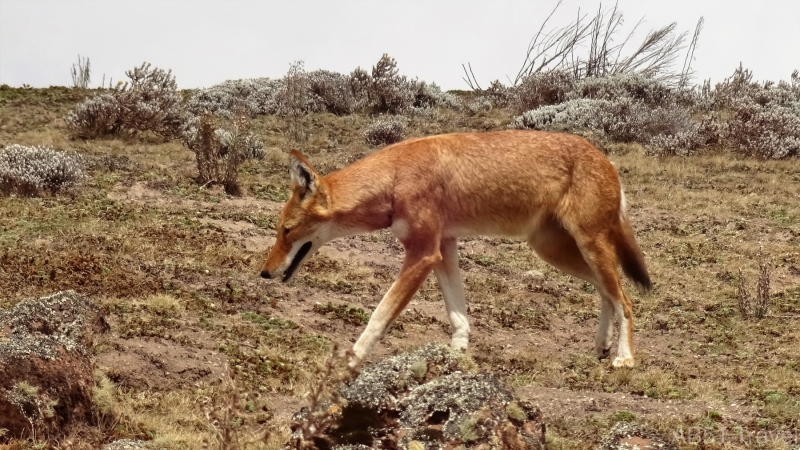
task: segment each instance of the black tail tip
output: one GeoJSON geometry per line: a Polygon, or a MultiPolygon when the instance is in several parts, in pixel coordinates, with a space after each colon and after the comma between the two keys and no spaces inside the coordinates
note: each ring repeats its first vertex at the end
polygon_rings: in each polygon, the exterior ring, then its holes
{"type": "Polygon", "coordinates": [[[623,261],[622,267],[624,272],[630,280],[634,282],[642,291],[647,292],[653,290],[653,285],[646,267],[642,261],[638,259],[631,261],[623,261]]]}
{"type": "Polygon", "coordinates": [[[638,286],[640,290],[644,292],[650,292],[653,288],[653,284],[647,272],[642,273],[637,273],[636,276],[630,276],[631,280],[638,286]]]}

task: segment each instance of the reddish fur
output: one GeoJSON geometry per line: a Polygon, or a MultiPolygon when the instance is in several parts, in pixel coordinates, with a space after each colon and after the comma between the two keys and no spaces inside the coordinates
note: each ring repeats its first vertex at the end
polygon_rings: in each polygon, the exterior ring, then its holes
{"type": "MultiPolygon", "coordinates": [[[[570,274],[600,286],[613,303],[619,302],[626,318],[632,318],[631,302],[622,290],[616,265],[621,263],[626,273],[642,286],[649,287],[650,281],[642,255],[621,205],[621,188],[616,170],[606,157],[585,139],[573,135],[532,131],[503,131],[499,132],[452,134],[409,140],[387,147],[337,172],[320,177],[304,157],[294,150],[291,155],[312,174],[314,190],[309,193],[295,183],[291,197],[280,217],[277,240],[264,265],[265,272],[274,271],[284,262],[294,242],[313,232],[322,223],[333,223],[342,228],[355,231],[371,231],[386,228],[399,220],[406,222],[407,234],[399,237],[407,252],[399,278],[376,310],[370,322],[385,327],[400,314],[431,270],[443,261],[440,246],[443,240],[469,235],[511,235],[525,238],[544,260],[570,274]],[[282,229],[286,224],[293,228],[289,236],[284,236],[282,229]]],[[[632,332],[632,319],[627,326],[632,332]]]]}

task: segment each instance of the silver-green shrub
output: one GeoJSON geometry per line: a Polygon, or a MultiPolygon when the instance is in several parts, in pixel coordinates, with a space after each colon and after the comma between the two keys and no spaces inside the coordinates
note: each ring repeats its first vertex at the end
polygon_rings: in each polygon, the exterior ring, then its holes
{"type": "Polygon", "coordinates": [[[364,132],[364,136],[367,143],[374,146],[386,145],[398,142],[404,140],[405,126],[405,122],[403,118],[395,116],[383,116],[370,124],[364,132]]]}
{"type": "Polygon", "coordinates": [[[719,115],[719,111],[724,111],[727,118],[718,118],[725,123],[723,137],[725,144],[735,150],[748,155],[766,159],[791,157],[800,155],[800,73],[794,71],[789,81],[757,83],[752,80],[752,72],[740,66],[733,74],[705,95],[705,106],[719,115]]]}
{"type": "MultiPolygon", "coordinates": [[[[672,87],[662,81],[635,74],[585,78],[571,85],[571,89],[565,92],[570,85],[567,73],[559,74],[539,74],[530,77],[531,81],[523,80],[522,87],[528,83],[527,98],[534,103],[556,102],[526,112],[512,120],[508,128],[545,130],[580,133],[587,132],[604,141],[643,143],[652,154],[684,154],[717,141],[720,128],[707,120],[701,123],[693,119],[693,96],[672,87]]],[[[520,86],[514,89],[520,93],[520,86]]]]}
{"type": "Polygon", "coordinates": [[[305,72],[302,62],[294,62],[285,77],[277,80],[263,78],[229,81],[198,91],[187,101],[186,108],[191,114],[198,116],[207,111],[216,116],[231,119],[234,108],[245,108],[250,115],[276,115],[289,118],[316,112],[328,112],[338,115],[345,115],[369,110],[376,113],[398,114],[408,112],[410,108],[428,108],[441,107],[455,109],[461,107],[461,101],[456,95],[444,92],[435,84],[422,82],[398,75],[395,59],[384,55],[369,73],[359,67],[348,75],[325,70],[305,72]]]}
{"type": "Polygon", "coordinates": [[[504,103],[509,103],[515,111],[522,112],[537,108],[541,106],[552,105],[564,102],[567,98],[567,94],[573,89],[575,82],[572,74],[564,70],[556,70],[544,72],[537,72],[522,79],[517,86],[503,90],[498,80],[488,90],[497,99],[495,103],[503,104],[504,96],[508,98],[504,103]],[[500,93],[506,94],[501,97],[500,93]]]}
{"type": "Polygon", "coordinates": [[[726,130],[725,124],[719,122],[715,116],[706,114],[700,120],[672,133],[664,133],[653,136],[645,144],[647,154],[659,156],[688,156],[702,149],[719,145],[726,130]]]}
{"type": "Polygon", "coordinates": [[[371,79],[368,92],[371,105],[374,111],[379,113],[400,114],[413,105],[416,95],[416,89],[406,77],[398,75],[398,71],[395,59],[385,53],[372,69],[371,79]]]}
{"type": "Polygon", "coordinates": [[[233,111],[233,119],[229,120],[222,119],[206,112],[189,120],[182,137],[184,145],[195,153],[199,176],[198,181],[202,184],[221,184],[229,194],[238,195],[242,192],[238,180],[238,169],[243,162],[248,159],[260,159],[264,157],[263,142],[249,131],[250,121],[247,111],[242,109],[233,111]]]}
{"type": "Polygon", "coordinates": [[[677,96],[677,90],[661,80],[635,73],[600,77],[589,77],[578,81],[566,95],[566,99],[600,99],[612,101],[621,98],[629,98],[653,107],[664,107],[676,103],[677,96]]]}
{"type": "Polygon", "coordinates": [[[462,107],[463,103],[460,97],[452,93],[442,91],[440,87],[434,83],[427,83],[423,81],[413,81],[412,86],[416,87],[416,92],[414,102],[412,106],[416,108],[439,108],[458,109],[462,107]]]}
{"type": "Polygon", "coordinates": [[[280,103],[279,98],[284,91],[283,80],[272,80],[268,78],[256,78],[254,79],[230,80],[196,92],[188,101],[186,105],[187,110],[194,115],[200,115],[207,111],[213,115],[231,119],[233,115],[232,111],[237,108],[245,108],[250,115],[256,115],[277,114],[280,103]]]}
{"type": "Polygon", "coordinates": [[[101,136],[118,134],[123,128],[123,119],[124,111],[115,95],[111,93],[104,93],[85,100],[74,108],[65,118],[66,125],[73,137],[82,138],[93,138],[101,136]]]}
{"type": "Polygon", "coordinates": [[[750,99],[744,98],[732,103],[733,116],[728,120],[728,132],[725,137],[739,151],[749,155],[765,159],[779,159],[800,155],[800,101],[790,105],[783,105],[772,102],[762,105],[750,99]]]}
{"type": "Polygon", "coordinates": [[[73,188],[85,180],[86,176],[82,159],[78,154],[57,151],[45,146],[26,146],[15,144],[0,150],[0,193],[23,195],[36,195],[44,192],[55,193],[73,188]]]}
{"type": "Polygon", "coordinates": [[[351,81],[351,77],[340,73],[324,70],[319,70],[308,73],[309,87],[311,92],[323,106],[326,111],[339,115],[352,114],[362,109],[366,103],[367,97],[356,91],[351,81]]]}
{"type": "Polygon", "coordinates": [[[175,78],[170,71],[154,68],[147,62],[125,73],[129,81],[111,88],[110,92],[88,99],[75,107],[65,118],[66,125],[73,137],[80,138],[95,138],[99,136],[125,132],[131,134],[139,132],[150,131],[167,138],[174,138],[178,136],[185,120],[175,78]]]}

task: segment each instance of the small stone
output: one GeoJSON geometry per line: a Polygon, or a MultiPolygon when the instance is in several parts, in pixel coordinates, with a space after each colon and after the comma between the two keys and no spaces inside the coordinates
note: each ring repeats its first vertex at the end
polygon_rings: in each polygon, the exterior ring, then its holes
{"type": "Polygon", "coordinates": [[[426,450],[424,445],[421,443],[417,441],[411,441],[408,446],[408,450],[426,450]]]}

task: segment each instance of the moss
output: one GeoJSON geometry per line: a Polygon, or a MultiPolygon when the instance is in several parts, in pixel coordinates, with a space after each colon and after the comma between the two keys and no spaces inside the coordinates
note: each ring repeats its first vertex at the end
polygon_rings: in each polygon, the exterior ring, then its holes
{"type": "Polygon", "coordinates": [[[520,406],[517,402],[512,401],[506,405],[506,413],[510,419],[520,422],[527,420],[527,414],[520,406]]]}
{"type": "Polygon", "coordinates": [[[479,437],[478,433],[476,429],[477,421],[473,418],[468,418],[462,422],[459,426],[459,439],[464,442],[468,443],[476,441],[479,437]]]}
{"type": "Polygon", "coordinates": [[[265,317],[260,314],[252,312],[245,312],[241,314],[243,319],[260,325],[264,328],[268,330],[294,329],[299,327],[292,321],[275,317],[265,317]]]}
{"type": "Polygon", "coordinates": [[[20,381],[13,386],[14,393],[18,395],[27,399],[34,399],[38,396],[39,388],[38,386],[34,386],[25,381],[20,381]]]}
{"type": "Polygon", "coordinates": [[[315,304],[313,307],[313,311],[326,316],[331,319],[340,320],[355,325],[363,325],[367,323],[370,315],[361,308],[349,305],[334,305],[331,301],[326,304],[315,304]]]}
{"type": "Polygon", "coordinates": [[[612,414],[611,419],[618,422],[633,422],[636,420],[636,416],[632,412],[625,410],[621,410],[612,414]]]}
{"type": "Polygon", "coordinates": [[[424,380],[425,376],[428,371],[428,364],[426,360],[420,359],[413,363],[409,368],[411,374],[418,382],[422,382],[424,380]]]}

